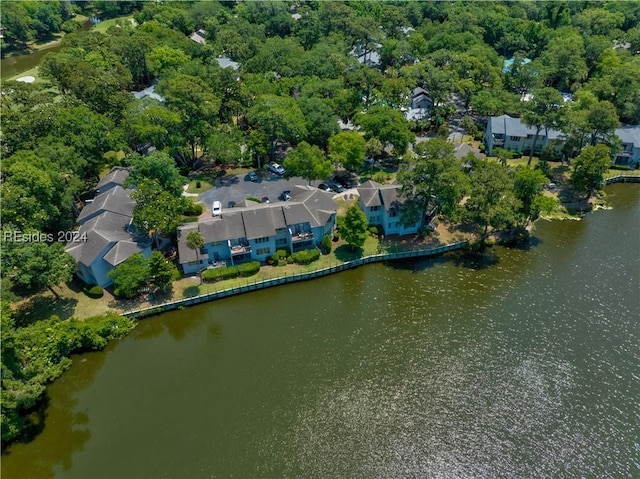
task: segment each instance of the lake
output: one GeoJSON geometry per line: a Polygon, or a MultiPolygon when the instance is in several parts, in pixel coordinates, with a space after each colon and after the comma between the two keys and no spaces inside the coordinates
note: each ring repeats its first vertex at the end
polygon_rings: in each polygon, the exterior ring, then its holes
{"type": "Polygon", "coordinates": [[[100,352],[76,356],[72,368],[48,388],[49,402],[43,431],[30,444],[15,444],[2,458],[2,478],[425,478],[511,478],[640,477],[640,187],[618,184],[606,188],[612,210],[592,212],[581,221],[539,221],[530,248],[492,248],[482,257],[452,255],[429,260],[371,265],[313,281],[272,288],[146,319],[128,336],[100,352]]]}

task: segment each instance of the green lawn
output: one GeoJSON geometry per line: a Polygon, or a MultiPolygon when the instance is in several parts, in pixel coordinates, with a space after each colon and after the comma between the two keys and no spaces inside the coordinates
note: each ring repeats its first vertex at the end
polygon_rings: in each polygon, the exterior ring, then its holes
{"type": "Polygon", "coordinates": [[[191,178],[188,186],[185,192],[192,194],[199,194],[204,192],[214,187],[215,180],[212,175],[206,174],[201,174],[203,175],[198,175],[191,178]],[[198,188],[198,182],[200,186],[198,188]]]}
{"type": "Polygon", "coordinates": [[[102,33],[104,33],[112,26],[116,26],[126,21],[130,22],[134,26],[136,26],[135,19],[134,21],[133,16],[122,16],[124,17],[119,17],[102,21],[92,27],[91,31],[102,33]]]}

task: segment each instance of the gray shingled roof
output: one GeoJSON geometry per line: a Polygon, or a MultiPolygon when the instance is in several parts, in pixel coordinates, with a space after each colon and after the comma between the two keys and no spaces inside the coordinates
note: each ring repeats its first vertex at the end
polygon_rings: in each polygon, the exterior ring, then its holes
{"type": "Polygon", "coordinates": [[[392,185],[383,185],[374,181],[370,180],[361,185],[357,190],[362,202],[366,207],[379,206],[385,206],[386,209],[396,208],[404,202],[404,199],[399,196],[399,191],[401,186],[396,184],[392,185]]]}
{"type": "Polygon", "coordinates": [[[244,238],[251,239],[273,236],[277,229],[284,228],[291,225],[307,223],[312,227],[325,225],[332,214],[336,213],[336,207],[331,194],[315,188],[306,186],[297,186],[292,189],[292,199],[287,202],[268,204],[258,204],[252,201],[249,207],[236,207],[231,210],[226,210],[221,216],[203,221],[196,224],[185,225],[178,228],[178,252],[181,263],[196,261],[196,253],[186,246],[186,237],[191,231],[198,230],[202,233],[206,243],[244,238]]]}
{"type": "Polygon", "coordinates": [[[195,261],[197,261],[196,251],[189,248],[186,243],[186,238],[190,232],[198,230],[198,224],[189,224],[184,226],[179,227],[177,231],[178,248],[178,252],[179,258],[181,263],[185,263],[195,261]]]}
{"type": "Polygon", "coordinates": [[[96,190],[102,193],[106,192],[110,187],[117,185],[123,186],[125,182],[129,175],[129,171],[125,168],[119,167],[113,167],[111,171],[100,180],[96,187],[96,190]],[[105,186],[110,186],[106,189],[105,186]]]}
{"type": "MultiPolygon", "coordinates": [[[[512,136],[525,137],[528,135],[536,135],[536,128],[527,126],[522,122],[520,118],[515,118],[505,115],[490,118],[491,128],[491,132],[494,134],[503,134],[507,136],[512,136]]],[[[548,139],[556,139],[564,135],[562,131],[551,129],[546,130],[543,128],[540,134],[547,134],[548,139]]]]}
{"type": "Polygon", "coordinates": [[[203,235],[205,243],[210,243],[245,237],[245,230],[243,222],[243,217],[239,211],[233,211],[226,210],[222,216],[214,218],[211,220],[198,223],[200,231],[203,235]]]}
{"type": "Polygon", "coordinates": [[[615,134],[621,139],[622,143],[633,144],[635,149],[636,148],[640,147],[640,125],[633,126],[626,126],[615,130],[615,134]]]}
{"type": "Polygon", "coordinates": [[[116,213],[125,216],[131,217],[135,206],[135,201],[130,196],[131,190],[126,190],[117,185],[107,191],[96,196],[93,201],[85,206],[78,217],[77,222],[81,224],[105,211],[116,213]]]}
{"type": "Polygon", "coordinates": [[[248,209],[241,212],[244,222],[247,239],[253,239],[272,236],[276,230],[287,226],[282,210],[282,206],[278,204],[272,205],[265,205],[261,207],[248,209]]]}
{"type": "Polygon", "coordinates": [[[86,241],[68,243],[65,249],[79,262],[88,267],[100,256],[110,254],[108,262],[115,266],[132,254],[125,256],[126,251],[141,252],[148,244],[146,240],[139,240],[127,230],[132,218],[106,211],[85,222],[79,229],[79,237],[86,235],[86,241]],[[121,242],[130,243],[135,246],[123,247],[112,253],[110,251],[116,244],[121,242]]]}

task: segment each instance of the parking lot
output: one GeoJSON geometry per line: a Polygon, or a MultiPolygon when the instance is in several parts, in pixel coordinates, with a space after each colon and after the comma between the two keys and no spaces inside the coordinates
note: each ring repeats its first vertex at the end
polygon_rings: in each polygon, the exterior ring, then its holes
{"type": "MultiPolygon", "coordinates": [[[[297,177],[286,179],[270,172],[258,172],[258,182],[251,182],[248,177],[243,175],[232,176],[228,176],[217,179],[215,187],[199,195],[200,200],[203,202],[207,209],[211,209],[212,201],[221,201],[223,209],[229,207],[229,202],[234,202],[238,204],[250,197],[260,200],[266,196],[271,203],[279,201],[279,197],[284,190],[290,190],[297,185],[307,185],[308,181],[304,179],[297,177]]],[[[315,181],[310,183],[316,187],[321,181],[315,181]]]]}

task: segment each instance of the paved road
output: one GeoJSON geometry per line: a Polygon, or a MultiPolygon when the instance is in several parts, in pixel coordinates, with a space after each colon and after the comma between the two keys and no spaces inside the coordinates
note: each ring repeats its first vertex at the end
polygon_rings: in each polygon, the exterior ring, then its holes
{"type": "MultiPolygon", "coordinates": [[[[217,179],[215,187],[199,195],[200,199],[209,210],[214,200],[221,201],[223,208],[228,207],[229,202],[232,201],[239,203],[250,197],[261,199],[265,196],[268,197],[271,203],[278,201],[278,198],[283,190],[290,190],[296,185],[307,185],[308,181],[298,177],[286,179],[269,172],[261,172],[258,182],[251,182],[244,175],[231,176],[227,176],[217,179]]],[[[317,186],[321,181],[315,181],[310,184],[317,186]]]]}

